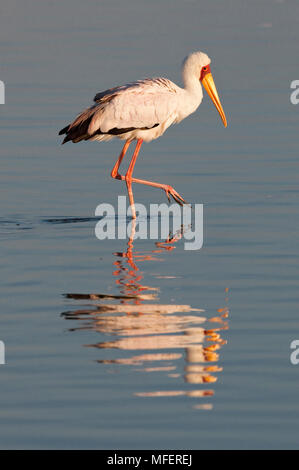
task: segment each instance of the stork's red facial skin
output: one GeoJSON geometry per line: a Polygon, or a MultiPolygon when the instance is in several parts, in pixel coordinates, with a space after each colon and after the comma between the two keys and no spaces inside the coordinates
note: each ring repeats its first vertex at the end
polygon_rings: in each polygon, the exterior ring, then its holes
{"type": "Polygon", "coordinates": [[[206,74],[211,73],[210,66],[211,65],[207,65],[207,66],[202,67],[200,79],[200,81],[202,81],[206,74]]]}

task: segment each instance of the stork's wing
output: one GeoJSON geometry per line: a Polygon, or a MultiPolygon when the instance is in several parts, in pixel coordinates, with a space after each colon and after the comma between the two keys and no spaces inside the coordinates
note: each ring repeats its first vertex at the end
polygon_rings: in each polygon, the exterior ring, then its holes
{"type": "Polygon", "coordinates": [[[90,123],[88,130],[89,134],[93,134],[100,130],[103,133],[108,133],[113,129],[150,129],[166,121],[172,115],[176,112],[178,105],[178,87],[167,79],[158,78],[156,79],[146,79],[135,83],[109,90],[109,94],[101,93],[96,95],[95,100],[99,104],[99,108],[95,111],[90,123]]]}
{"type": "Polygon", "coordinates": [[[81,140],[87,140],[98,134],[119,135],[137,129],[150,129],[166,122],[172,115],[174,121],[175,119],[178,106],[178,94],[180,89],[172,82],[163,78],[157,78],[155,79],[147,79],[123,86],[114,88],[99,93],[94,97],[95,104],[81,113],[74,122],[60,131],[60,134],[67,134],[63,143],[69,141],[78,142],[81,140]]]}

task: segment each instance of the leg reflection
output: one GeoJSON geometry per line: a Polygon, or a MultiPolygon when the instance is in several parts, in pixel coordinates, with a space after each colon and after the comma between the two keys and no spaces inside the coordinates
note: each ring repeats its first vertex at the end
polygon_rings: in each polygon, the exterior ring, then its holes
{"type": "MultiPolygon", "coordinates": [[[[158,390],[136,391],[135,395],[145,397],[177,396],[184,395],[191,397],[209,397],[215,393],[212,389],[206,389],[206,385],[217,381],[217,374],[223,370],[218,364],[221,347],[227,342],[221,338],[221,332],[228,328],[228,307],[224,306],[217,312],[217,316],[207,319],[202,309],[180,304],[164,304],[159,301],[159,286],[147,286],[144,281],[144,274],[139,267],[142,262],[162,262],[161,254],[174,250],[181,237],[179,233],[169,237],[165,242],[156,243],[154,249],[148,252],[136,252],[133,245],[136,223],[133,219],[131,234],[126,251],[113,253],[114,258],[112,274],[119,291],[115,296],[102,293],[84,294],[65,294],[68,299],[93,301],[85,308],[75,308],[62,314],[65,319],[78,321],[77,326],[72,327],[69,331],[82,330],[92,330],[101,334],[100,342],[87,346],[108,352],[114,350],[122,351],[119,358],[100,358],[97,362],[101,364],[113,364],[133,366],[144,373],[155,373],[162,372],[182,387],[177,390],[158,390]],[[202,389],[193,389],[193,384],[202,385],[202,389]],[[109,339],[104,338],[108,335],[109,339]]],[[[198,403],[195,408],[210,409],[212,405],[198,403]]]]}

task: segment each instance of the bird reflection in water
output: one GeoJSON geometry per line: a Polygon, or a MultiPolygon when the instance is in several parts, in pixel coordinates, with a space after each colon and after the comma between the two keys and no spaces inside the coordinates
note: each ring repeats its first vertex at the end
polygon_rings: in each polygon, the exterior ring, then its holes
{"type": "MultiPolygon", "coordinates": [[[[80,320],[80,326],[72,328],[69,331],[84,330],[92,330],[112,336],[116,339],[87,345],[102,350],[120,350],[126,353],[124,357],[97,360],[99,364],[134,366],[136,370],[145,373],[165,373],[177,383],[182,383],[182,379],[191,386],[178,389],[135,392],[135,395],[141,397],[156,397],[185,396],[198,398],[211,397],[215,390],[206,387],[216,382],[218,374],[223,369],[218,365],[220,348],[227,342],[220,337],[221,331],[228,329],[228,289],[226,289],[225,307],[218,309],[217,316],[207,319],[203,314],[204,310],[187,305],[163,304],[158,302],[159,287],[144,286],[143,275],[138,266],[139,263],[149,261],[162,261],[159,255],[175,249],[175,245],[182,237],[183,229],[163,242],[157,242],[151,252],[134,252],[133,243],[136,223],[133,219],[131,233],[126,252],[115,252],[115,256],[113,276],[119,289],[119,295],[95,294],[65,294],[65,298],[79,300],[90,300],[94,303],[87,308],[63,312],[64,318],[70,320],[80,320]],[[202,386],[194,390],[193,384],[202,386]],[[182,371],[182,358],[184,370],[182,371]]],[[[212,409],[212,403],[194,404],[194,409],[212,409]]]]}

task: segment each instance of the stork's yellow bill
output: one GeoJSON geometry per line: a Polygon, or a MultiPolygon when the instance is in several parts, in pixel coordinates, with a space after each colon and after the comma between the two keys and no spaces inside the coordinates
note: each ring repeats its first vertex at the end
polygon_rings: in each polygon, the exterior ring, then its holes
{"type": "Polygon", "coordinates": [[[227,122],[225,114],[223,109],[221,103],[216,87],[209,65],[208,65],[204,67],[203,67],[201,72],[201,76],[200,79],[202,83],[208,94],[212,100],[216,108],[220,115],[222,120],[225,127],[227,127],[227,122]]]}

